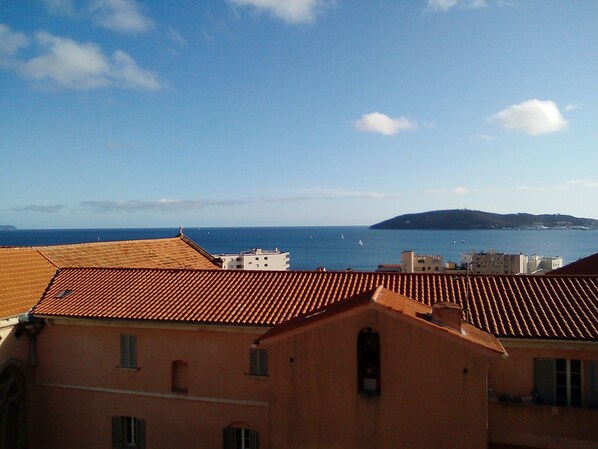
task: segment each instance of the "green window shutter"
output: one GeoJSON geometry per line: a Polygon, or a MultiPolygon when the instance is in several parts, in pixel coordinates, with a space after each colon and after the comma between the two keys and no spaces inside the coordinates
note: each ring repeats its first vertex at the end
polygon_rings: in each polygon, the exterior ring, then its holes
{"type": "Polygon", "coordinates": [[[534,381],[535,389],[535,399],[536,403],[548,405],[556,405],[556,398],[555,359],[535,359],[534,381]]]}
{"type": "Polygon", "coordinates": [[[598,361],[588,361],[588,388],[589,392],[588,397],[588,403],[589,407],[594,408],[598,408],[598,361]]]}
{"type": "Polygon", "coordinates": [[[267,350],[260,350],[260,356],[259,373],[262,375],[267,375],[268,373],[268,354],[267,350]]]}
{"type": "Polygon", "coordinates": [[[256,431],[250,430],[249,431],[250,445],[249,449],[258,449],[258,434],[256,431]]]}
{"type": "Polygon", "coordinates": [[[134,335],[130,335],[129,338],[129,352],[130,360],[129,358],[130,366],[133,367],[137,367],[137,359],[136,340],[136,336],[134,335]]]}
{"type": "Polygon", "coordinates": [[[223,448],[226,449],[234,449],[234,428],[227,428],[223,429],[223,448]]]}
{"type": "Polygon", "coordinates": [[[137,432],[137,445],[138,449],[144,449],[145,447],[145,423],[144,419],[135,418],[135,424],[137,432]]]}
{"type": "Polygon", "coordinates": [[[122,441],[121,436],[122,436],[121,427],[122,420],[120,416],[112,416],[112,449],[121,449],[122,445],[122,441]]]}
{"type": "Polygon", "coordinates": [[[257,374],[258,370],[259,357],[258,350],[254,349],[250,349],[250,374],[257,374]]]}
{"type": "Polygon", "coordinates": [[[121,351],[120,360],[120,366],[127,366],[127,360],[128,344],[127,335],[120,335],[120,353],[121,351]]]}

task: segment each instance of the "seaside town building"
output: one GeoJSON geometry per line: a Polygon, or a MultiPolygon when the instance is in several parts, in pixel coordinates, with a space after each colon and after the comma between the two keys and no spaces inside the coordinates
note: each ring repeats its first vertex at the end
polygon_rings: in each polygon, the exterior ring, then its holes
{"type": "Polygon", "coordinates": [[[402,251],[400,264],[379,264],[377,272],[429,273],[446,273],[459,274],[467,272],[475,274],[498,275],[502,274],[519,275],[525,274],[536,275],[545,274],[563,266],[563,259],[559,257],[546,257],[535,255],[529,256],[522,254],[505,254],[491,250],[486,252],[471,253],[463,254],[463,263],[448,262],[444,264],[442,256],[436,255],[419,255],[411,251],[402,251]]]}
{"type": "Polygon", "coordinates": [[[436,255],[417,255],[412,251],[403,251],[401,255],[401,262],[402,272],[408,273],[423,272],[433,272],[437,273],[443,271],[443,260],[442,256],[436,255]]]}
{"type": "Polygon", "coordinates": [[[464,255],[464,262],[472,274],[506,274],[515,275],[528,274],[533,275],[544,274],[563,266],[563,259],[560,257],[545,257],[536,255],[528,256],[524,254],[509,254],[497,252],[493,250],[484,252],[470,253],[464,255]]]}
{"type": "Polygon", "coordinates": [[[267,250],[255,248],[250,250],[242,252],[238,254],[220,254],[216,256],[223,261],[222,268],[226,269],[247,270],[268,270],[272,271],[281,270],[290,270],[290,253],[281,251],[277,248],[273,250],[267,250]]]}
{"type": "MultiPolygon", "coordinates": [[[[233,271],[217,269],[217,259],[203,257],[209,268],[182,268],[194,255],[186,250],[174,255],[164,248],[152,256],[168,266],[127,267],[125,243],[115,242],[108,258],[77,267],[74,259],[67,265],[52,263],[52,273],[37,265],[35,251],[0,248],[1,304],[8,313],[26,309],[0,342],[0,385],[7,394],[0,395],[0,448],[126,448],[213,447],[258,449],[334,447],[355,448],[411,447],[519,448],[589,448],[598,446],[598,279],[597,275],[569,276],[456,275],[411,273],[233,271]],[[31,310],[29,285],[42,289],[31,310]],[[15,256],[31,253],[17,264],[15,256]]],[[[179,235],[172,246],[179,249],[188,244],[179,235]]],[[[139,248],[151,243],[139,240],[139,248]]]]}

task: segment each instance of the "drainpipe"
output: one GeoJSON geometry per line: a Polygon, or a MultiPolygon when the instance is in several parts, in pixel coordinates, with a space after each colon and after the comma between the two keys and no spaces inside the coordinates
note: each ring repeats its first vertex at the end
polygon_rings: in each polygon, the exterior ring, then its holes
{"type": "Polygon", "coordinates": [[[18,319],[20,327],[24,330],[28,337],[29,345],[28,358],[28,362],[27,362],[29,366],[37,366],[38,362],[37,353],[37,335],[43,326],[43,321],[34,318],[31,313],[25,313],[27,314],[20,315],[18,319]]]}

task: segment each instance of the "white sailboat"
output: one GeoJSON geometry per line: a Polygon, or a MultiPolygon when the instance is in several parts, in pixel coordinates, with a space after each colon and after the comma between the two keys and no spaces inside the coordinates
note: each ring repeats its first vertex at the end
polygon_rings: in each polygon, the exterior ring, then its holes
{"type": "Polygon", "coordinates": [[[361,239],[360,241],[359,239],[358,244],[359,246],[363,246],[364,244],[361,239]]]}

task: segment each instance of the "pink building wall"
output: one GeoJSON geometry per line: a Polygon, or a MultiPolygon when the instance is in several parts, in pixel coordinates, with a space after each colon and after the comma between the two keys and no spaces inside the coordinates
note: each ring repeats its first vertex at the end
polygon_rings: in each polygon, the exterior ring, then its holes
{"type": "Polygon", "coordinates": [[[487,448],[486,382],[487,358],[473,345],[458,343],[429,328],[413,324],[412,319],[393,316],[369,308],[335,317],[320,325],[312,325],[265,340],[260,344],[270,352],[270,420],[272,431],[271,448],[345,448],[429,448],[440,447],[463,448],[487,448]],[[360,330],[369,327],[380,334],[381,374],[381,396],[367,396],[357,392],[357,337],[360,330]]]}
{"type": "Polygon", "coordinates": [[[546,341],[536,342],[531,340],[510,342],[504,339],[503,343],[510,356],[506,359],[494,359],[490,361],[489,378],[489,385],[496,394],[496,402],[489,403],[489,435],[492,448],[527,447],[560,449],[575,449],[598,448],[598,409],[595,405],[590,409],[591,388],[589,362],[598,363],[598,343],[546,341]],[[554,406],[529,403],[534,389],[534,362],[536,358],[549,359],[576,359],[582,361],[583,407],[554,406]]]}
{"type": "Polygon", "coordinates": [[[183,330],[152,327],[111,327],[96,324],[92,325],[77,325],[55,324],[42,330],[38,346],[39,361],[34,394],[34,425],[31,448],[96,449],[111,447],[111,416],[134,416],[145,420],[145,448],[196,447],[222,447],[222,430],[233,422],[242,423],[260,434],[260,448],[267,448],[267,378],[247,375],[250,345],[259,333],[202,329],[198,330],[183,330]],[[120,356],[120,337],[123,333],[137,335],[137,370],[118,367],[120,356]],[[188,363],[188,392],[184,394],[172,391],[171,363],[175,360],[183,360],[188,363]]]}

